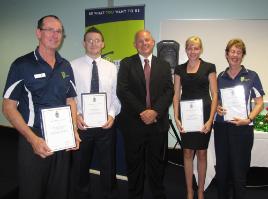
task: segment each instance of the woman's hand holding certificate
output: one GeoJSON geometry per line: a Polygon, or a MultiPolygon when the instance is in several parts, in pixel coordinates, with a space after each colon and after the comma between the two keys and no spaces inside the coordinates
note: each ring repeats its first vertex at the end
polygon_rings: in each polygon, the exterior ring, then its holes
{"type": "Polygon", "coordinates": [[[176,125],[180,133],[185,133],[184,129],[183,128],[180,120],[176,118],[175,119],[176,125]]]}

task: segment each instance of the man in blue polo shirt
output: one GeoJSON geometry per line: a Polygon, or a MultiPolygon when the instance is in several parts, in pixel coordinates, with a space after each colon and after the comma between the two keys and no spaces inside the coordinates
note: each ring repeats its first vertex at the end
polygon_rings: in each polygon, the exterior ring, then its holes
{"type": "Polygon", "coordinates": [[[76,128],[76,104],[74,98],[76,96],[73,72],[69,62],[61,57],[57,51],[62,42],[64,31],[63,26],[59,18],[53,15],[43,16],[38,22],[36,32],[36,36],[39,41],[39,46],[32,52],[16,59],[11,66],[4,91],[3,110],[4,115],[20,134],[19,139],[18,155],[19,173],[19,199],[62,199],[67,198],[69,182],[69,165],[70,153],[65,151],[52,152],[46,143],[41,132],[40,109],[45,108],[56,107],[70,104],[76,141],[76,149],[78,149],[80,140],[76,128]]]}

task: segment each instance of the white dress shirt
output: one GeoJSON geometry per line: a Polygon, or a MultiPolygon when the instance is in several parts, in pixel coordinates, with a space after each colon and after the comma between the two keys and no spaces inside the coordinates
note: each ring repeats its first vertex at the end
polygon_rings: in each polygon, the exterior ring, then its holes
{"type": "Polygon", "coordinates": [[[151,69],[152,54],[147,57],[149,58],[146,58],[143,56],[139,54],[139,56],[141,60],[143,68],[144,69],[145,62],[143,61],[146,59],[150,60],[149,61],[149,65],[151,69]]]}
{"type": "MultiPolygon", "coordinates": [[[[114,118],[120,112],[121,106],[119,100],[116,95],[117,75],[117,70],[116,66],[112,63],[100,57],[95,60],[97,65],[99,78],[99,92],[105,92],[107,95],[107,106],[108,114],[114,118]]],[[[93,65],[92,66],[93,59],[86,55],[85,55],[70,62],[73,69],[77,91],[77,106],[78,114],[82,114],[82,110],[81,95],[83,93],[90,93],[92,69],[93,65]]]]}

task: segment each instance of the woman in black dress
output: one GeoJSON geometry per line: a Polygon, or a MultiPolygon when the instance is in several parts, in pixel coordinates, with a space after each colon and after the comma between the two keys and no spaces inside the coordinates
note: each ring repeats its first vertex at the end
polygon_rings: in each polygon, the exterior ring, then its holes
{"type": "Polygon", "coordinates": [[[187,190],[187,199],[193,199],[194,193],[192,185],[193,177],[193,162],[194,152],[196,151],[197,156],[198,182],[198,199],[204,199],[204,188],[207,164],[207,151],[210,134],[215,112],[216,112],[217,100],[217,90],[216,69],[215,65],[204,61],[200,57],[203,50],[202,46],[202,42],[200,38],[193,35],[192,37],[188,38],[186,42],[185,48],[188,58],[187,62],[175,68],[174,85],[174,90],[175,92],[173,100],[175,122],[181,134],[184,159],[184,167],[187,190]],[[203,108],[204,124],[203,128],[196,132],[185,132],[180,120],[180,109],[179,105],[181,100],[193,100],[196,99],[202,99],[203,103],[203,108]]]}

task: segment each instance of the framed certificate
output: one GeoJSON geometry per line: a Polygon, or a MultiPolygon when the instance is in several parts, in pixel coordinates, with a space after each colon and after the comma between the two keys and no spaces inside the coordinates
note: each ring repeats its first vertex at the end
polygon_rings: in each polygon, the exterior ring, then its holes
{"type": "Polygon", "coordinates": [[[203,127],[204,123],[203,112],[203,100],[201,99],[198,99],[194,100],[188,100],[180,101],[180,108],[182,127],[184,128],[185,132],[192,132],[201,131],[203,127]]]}
{"type": "Polygon", "coordinates": [[[88,128],[94,128],[101,127],[106,123],[108,118],[107,107],[107,98],[106,93],[83,93],[81,94],[82,102],[82,111],[84,122],[87,124],[88,128]]]}
{"type": "Polygon", "coordinates": [[[228,88],[220,89],[222,102],[222,106],[225,110],[226,108],[226,114],[224,114],[224,119],[225,121],[229,121],[234,119],[234,117],[244,119],[248,118],[247,117],[247,111],[245,98],[245,94],[244,87],[241,85],[237,86],[228,88]]]}
{"type": "Polygon", "coordinates": [[[62,107],[51,108],[47,108],[41,109],[41,120],[42,132],[44,136],[46,142],[48,146],[52,151],[56,151],[63,150],[75,147],[76,145],[75,141],[73,125],[70,106],[60,106],[62,107]]]}

